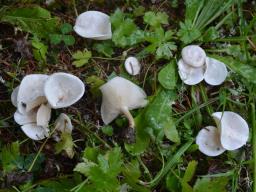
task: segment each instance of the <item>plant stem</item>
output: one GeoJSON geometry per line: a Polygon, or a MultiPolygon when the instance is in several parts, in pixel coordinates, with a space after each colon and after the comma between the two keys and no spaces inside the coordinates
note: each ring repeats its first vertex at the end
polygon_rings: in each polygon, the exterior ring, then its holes
{"type": "Polygon", "coordinates": [[[125,106],[124,108],[123,106],[121,110],[122,112],[128,120],[129,122],[129,127],[133,128],[134,129],[135,128],[135,124],[134,119],[129,110],[128,107],[125,106]]]}

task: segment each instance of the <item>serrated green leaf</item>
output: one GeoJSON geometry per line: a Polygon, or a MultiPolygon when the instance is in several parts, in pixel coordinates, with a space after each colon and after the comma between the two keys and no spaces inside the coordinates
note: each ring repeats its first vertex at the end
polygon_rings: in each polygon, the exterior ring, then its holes
{"type": "Polygon", "coordinates": [[[75,38],[71,35],[63,35],[62,40],[63,40],[65,45],[70,46],[75,44],[75,38]]]}
{"type": "Polygon", "coordinates": [[[89,84],[91,94],[95,97],[99,96],[101,93],[99,89],[100,85],[101,86],[106,82],[99,77],[94,75],[91,76],[87,77],[85,81],[86,81],[87,84],[89,84]]]}
{"type": "Polygon", "coordinates": [[[226,187],[227,184],[229,179],[226,177],[216,177],[212,178],[208,177],[203,177],[205,178],[197,179],[197,180],[194,186],[194,192],[227,192],[226,187]]]}
{"type": "Polygon", "coordinates": [[[155,13],[151,11],[147,12],[146,12],[143,18],[145,23],[148,24],[153,27],[158,27],[162,25],[160,24],[169,24],[168,21],[168,15],[164,12],[159,12],[155,13]]]}
{"type": "Polygon", "coordinates": [[[201,36],[201,32],[196,28],[193,25],[191,20],[185,20],[185,23],[181,22],[180,23],[180,28],[177,34],[185,44],[188,44],[194,41],[200,37],[201,36]]]}
{"type": "Polygon", "coordinates": [[[99,151],[98,149],[94,147],[95,148],[91,147],[86,147],[86,148],[83,154],[83,157],[91,161],[96,163],[97,159],[98,154],[99,156],[99,151]]]}
{"type": "Polygon", "coordinates": [[[38,40],[40,39],[33,38],[31,42],[32,43],[33,51],[33,55],[36,60],[40,62],[41,61],[46,62],[46,56],[48,48],[48,46],[47,46],[43,43],[40,41],[38,40]]]}
{"type": "Polygon", "coordinates": [[[93,49],[97,51],[97,52],[102,54],[105,55],[105,56],[110,58],[113,54],[114,53],[113,46],[112,42],[108,41],[105,41],[101,43],[96,43],[93,45],[93,49]]]}
{"type": "Polygon", "coordinates": [[[57,154],[61,152],[62,150],[66,151],[66,152],[69,157],[69,158],[73,158],[74,154],[74,145],[73,140],[71,134],[71,133],[66,132],[62,132],[61,135],[61,140],[55,145],[55,149],[57,154]]]}
{"type": "Polygon", "coordinates": [[[176,65],[173,60],[172,62],[168,64],[163,68],[161,70],[158,74],[158,80],[162,86],[166,89],[174,89],[176,86],[177,78],[178,80],[176,69],[176,65]]]}
{"type": "Polygon", "coordinates": [[[174,43],[175,42],[169,42],[161,44],[160,44],[157,49],[156,52],[156,58],[159,59],[163,58],[166,59],[171,59],[169,58],[173,57],[173,55],[172,51],[174,51],[178,48],[177,47],[174,43]]]}
{"type": "Polygon", "coordinates": [[[78,51],[72,55],[73,59],[74,59],[76,60],[71,63],[77,67],[81,67],[88,63],[89,59],[93,56],[92,55],[91,51],[78,51]]]}
{"type": "Polygon", "coordinates": [[[73,29],[72,25],[68,23],[65,23],[61,25],[60,30],[61,28],[61,33],[64,34],[66,34],[72,31],[73,29]]]}

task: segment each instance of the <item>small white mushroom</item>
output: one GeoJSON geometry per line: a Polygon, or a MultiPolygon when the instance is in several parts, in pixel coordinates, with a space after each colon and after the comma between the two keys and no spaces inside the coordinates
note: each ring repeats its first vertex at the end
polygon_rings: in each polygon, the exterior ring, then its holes
{"type": "Polygon", "coordinates": [[[180,77],[185,84],[190,85],[194,85],[200,83],[204,78],[204,67],[198,67],[196,68],[186,64],[183,60],[184,59],[180,59],[178,62],[179,73],[180,77]]]}
{"type": "Polygon", "coordinates": [[[32,124],[28,124],[21,126],[21,128],[26,135],[30,138],[34,140],[41,140],[49,136],[49,129],[45,128],[41,126],[38,126],[34,123],[30,123],[32,124]]]}
{"type": "Polygon", "coordinates": [[[36,120],[37,126],[41,126],[45,128],[48,127],[49,122],[51,117],[51,110],[50,106],[42,104],[39,108],[37,112],[37,117],[36,115],[37,122],[36,120]]]}
{"type": "Polygon", "coordinates": [[[26,113],[26,108],[28,103],[32,102],[41,96],[44,96],[44,84],[48,77],[48,75],[38,74],[32,74],[24,77],[20,84],[18,93],[17,98],[17,103],[18,109],[20,113],[26,113]]]}
{"type": "Polygon", "coordinates": [[[186,64],[191,65],[193,67],[200,67],[204,65],[205,64],[206,54],[204,50],[200,47],[197,45],[190,45],[183,48],[181,53],[182,57],[182,58],[186,64]]]}
{"type": "Polygon", "coordinates": [[[133,128],[134,128],[135,125],[134,120],[132,116],[129,111],[130,110],[143,107],[146,106],[147,102],[146,97],[147,97],[145,92],[141,88],[130,81],[125,79],[121,77],[115,77],[100,87],[103,96],[101,108],[101,114],[104,124],[108,124],[114,120],[119,114],[124,114],[127,118],[129,121],[129,126],[133,128]]]}
{"type": "Polygon", "coordinates": [[[17,107],[17,97],[19,89],[19,86],[18,86],[15,88],[14,89],[12,92],[11,97],[11,101],[14,106],[17,107]]]}
{"type": "Polygon", "coordinates": [[[138,60],[137,58],[133,57],[128,57],[125,61],[125,68],[127,72],[131,75],[137,75],[139,74],[141,69],[141,65],[138,60]]]}
{"type": "Polygon", "coordinates": [[[66,132],[71,133],[73,129],[73,124],[72,126],[71,120],[66,114],[62,113],[61,113],[55,122],[55,129],[62,132],[66,132]]]}
{"type": "Polygon", "coordinates": [[[26,112],[28,112],[35,108],[41,106],[39,105],[47,103],[47,100],[45,96],[40,96],[38,97],[34,100],[30,102],[27,103],[26,108],[26,112]]]}
{"type": "Polygon", "coordinates": [[[44,88],[44,92],[47,99],[52,108],[56,108],[54,109],[68,107],[76,102],[83,96],[85,89],[83,82],[77,77],[73,75],[66,73],[53,73],[48,79],[45,84],[44,88]]]}
{"type": "Polygon", "coordinates": [[[225,150],[222,146],[220,140],[220,134],[217,128],[213,126],[208,126],[200,130],[196,138],[196,144],[199,146],[199,150],[206,155],[211,156],[217,156],[223,153],[225,150]]]}
{"type": "Polygon", "coordinates": [[[213,58],[207,57],[206,60],[206,70],[204,75],[204,79],[208,84],[213,85],[218,85],[222,84],[225,80],[228,74],[227,69],[225,64],[213,58]]]}
{"type": "Polygon", "coordinates": [[[220,131],[220,137],[221,145],[227,150],[235,150],[241,147],[246,144],[247,141],[249,136],[249,128],[247,122],[239,115],[233,112],[227,111],[223,112],[216,112],[212,114],[213,117],[220,131]]]}
{"type": "Polygon", "coordinates": [[[109,16],[104,13],[97,11],[86,11],[78,16],[74,27],[75,32],[79,35],[86,38],[89,38],[97,40],[103,40],[110,39],[112,38],[111,25],[110,19],[109,16]]]}
{"type": "Polygon", "coordinates": [[[22,125],[30,123],[35,123],[36,121],[36,112],[34,111],[32,111],[28,113],[21,113],[17,110],[14,114],[14,119],[17,124],[22,125]]]}

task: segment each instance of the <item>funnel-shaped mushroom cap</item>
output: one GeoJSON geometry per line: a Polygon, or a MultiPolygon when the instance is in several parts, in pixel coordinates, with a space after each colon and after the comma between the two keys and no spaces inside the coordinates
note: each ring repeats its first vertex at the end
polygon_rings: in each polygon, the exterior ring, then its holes
{"type": "Polygon", "coordinates": [[[181,79],[185,84],[190,85],[194,85],[200,83],[204,78],[204,67],[196,67],[198,68],[192,67],[184,62],[181,58],[178,62],[179,74],[181,79]]]}
{"type": "Polygon", "coordinates": [[[91,38],[97,40],[102,40],[111,39],[112,35],[111,28],[111,24],[109,16],[101,12],[97,11],[88,11],[81,14],[77,17],[76,22],[74,28],[75,32],[79,35],[86,38],[91,38]]]}
{"type": "Polygon", "coordinates": [[[140,73],[141,65],[138,60],[137,58],[133,57],[128,57],[125,61],[125,68],[127,72],[131,75],[136,75],[140,73]]]}
{"type": "Polygon", "coordinates": [[[101,108],[101,115],[104,123],[107,124],[114,120],[118,115],[122,113],[123,109],[128,108],[128,110],[136,109],[137,108],[144,107],[147,103],[146,97],[147,97],[145,92],[139,87],[130,81],[125,79],[121,77],[115,77],[102,86],[100,88],[101,91],[103,96],[101,108]]]}
{"type": "Polygon", "coordinates": [[[77,77],[73,75],[66,73],[53,73],[48,79],[45,84],[44,89],[45,95],[51,107],[56,109],[59,108],[67,107],[75,103],[76,102],[83,96],[85,89],[83,82],[77,77]]]}
{"type": "Polygon", "coordinates": [[[206,155],[211,156],[217,156],[223,153],[225,150],[222,146],[220,140],[220,136],[219,132],[217,128],[213,126],[208,126],[200,130],[196,138],[196,143],[199,147],[199,150],[206,155]]]}
{"type": "Polygon", "coordinates": [[[36,117],[37,121],[35,122],[37,122],[37,126],[48,127],[49,122],[50,120],[51,114],[51,110],[50,106],[42,104],[39,108],[37,112],[37,116],[36,117]]]}
{"type": "Polygon", "coordinates": [[[184,61],[184,62],[193,67],[200,67],[204,65],[205,64],[206,54],[204,50],[200,47],[196,45],[191,45],[184,47],[182,50],[182,58],[184,61]]]}
{"type": "Polygon", "coordinates": [[[249,133],[249,128],[247,122],[239,115],[233,112],[226,111],[224,112],[216,112],[212,114],[213,117],[220,131],[220,137],[221,145],[227,150],[235,150],[241,147],[246,144],[247,139],[248,141],[249,133]]]}
{"type": "Polygon", "coordinates": [[[41,140],[49,136],[49,129],[45,128],[41,127],[43,126],[38,126],[34,123],[30,123],[32,124],[28,124],[21,126],[21,128],[26,135],[30,138],[34,140],[41,140]]]}
{"type": "Polygon", "coordinates": [[[18,86],[15,88],[14,89],[11,95],[11,101],[14,106],[17,107],[17,97],[19,89],[19,86],[18,86]]]}
{"type": "Polygon", "coordinates": [[[18,109],[21,113],[26,113],[26,105],[31,102],[37,99],[37,97],[44,96],[44,84],[48,77],[48,75],[38,74],[32,74],[24,77],[20,84],[18,93],[17,97],[18,109]]]}
{"type": "Polygon", "coordinates": [[[28,113],[21,113],[17,110],[14,114],[14,119],[17,124],[22,125],[30,123],[32,123],[36,122],[36,112],[34,111],[32,111],[28,113]]]}
{"type": "Polygon", "coordinates": [[[66,132],[71,133],[73,129],[73,126],[70,119],[66,114],[62,113],[61,113],[57,119],[55,123],[55,126],[56,130],[63,132],[66,132]]]}
{"type": "Polygon", "coordinates": [[[212,85],[218,85],[222,84],[225,80],[227,76],[227,69],[225,64],[213,58],[207,57],[206,60],[206,70],[204,76],[205,81],[209,84],[212,85]]]}

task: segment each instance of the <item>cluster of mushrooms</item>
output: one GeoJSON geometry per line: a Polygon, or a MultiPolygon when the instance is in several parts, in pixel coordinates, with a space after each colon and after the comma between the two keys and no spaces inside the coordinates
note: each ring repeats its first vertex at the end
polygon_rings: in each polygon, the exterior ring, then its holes
{"type": "MultiPolygon", "coordinates": [[[[12,104],[17,107],[14,118],[26,135],[32,139],[39,140],[49,136],[49,123],[51,115],[51,109],[55,109],[68,107],[76,102],[83,96],[85,89],[83,82],[77,77],[73,75],[65,73],[55,73],[49,76],[38,74],[29,75],[25,76],[18,87],[13,90],[12,97],[12,104]]],[[[239,148],[245,144],[248,138],[249,130],[247,123],[241,116],[233,112],[226,111],[224,112],[215,112],[212,115],[218,127],[208,126],[202,129],[197,135],[196,140],[200,151],[206,155],[211,156],[218,156],[226,150],[234,150],[239,148]]],[[[129,127],[135,129],[135,123],[130,111],[131,110],[147,106],[147,94],[138,86],[127,79],[117,76],[110,80],[100,87],[102,94],[101,116],[104,124],[109,124],[122,113],[129,120],[129,127]]],[[[204,80],[211,85],[219,85],[225,81],[227,74],[227,69],[225,64],[213,58],[207,57],[205,51],[200,47],[196,45],[190,45],[183,48],[181,53],[182,57],[178,62],[179,75],[182,81],[188,85],[194,85],[204,80]]],[[[98,40],[106,40],[112,38],[111,24],[109,16],[101,12],[95,11],[88,11],[81,14],[77,17],[74,29],[77,34],[83,37],[98,40]]],[[[66,131],[71,132],[73,128],[71,121],[68,116],[62,113],[55,123],[55,129],[61,132],[66,131]]],[[[134,57],[128,57],[124,64],[126,71],[131,75],[139,75],[141,68],[139,61],[134,57]]]]}
{"type": "MultiPolygon", "coordinates": [[[[33,74],[25,76],[18,87],[16,87],[12,93],[11,98],[12,104],[17,107],[17,111],[14,114],[14,118],[16,123],[20,125],[24,133],[30,138],[34,140],[41,140],[49,136],[50,131],[49,127],[49,123],[51,116],[51,110],[55,109],[68,107],[76,102],[83,96],[85,89],[83,82],[75,76],[67,73],[55,73],[49,76],[42,74],[33,74]]],[[[64,132],[72,132],[73,127],[70,118],[65,114],[61,114],[58,118],[55,123],[55,127],[57,131],[64,132]]]]}

